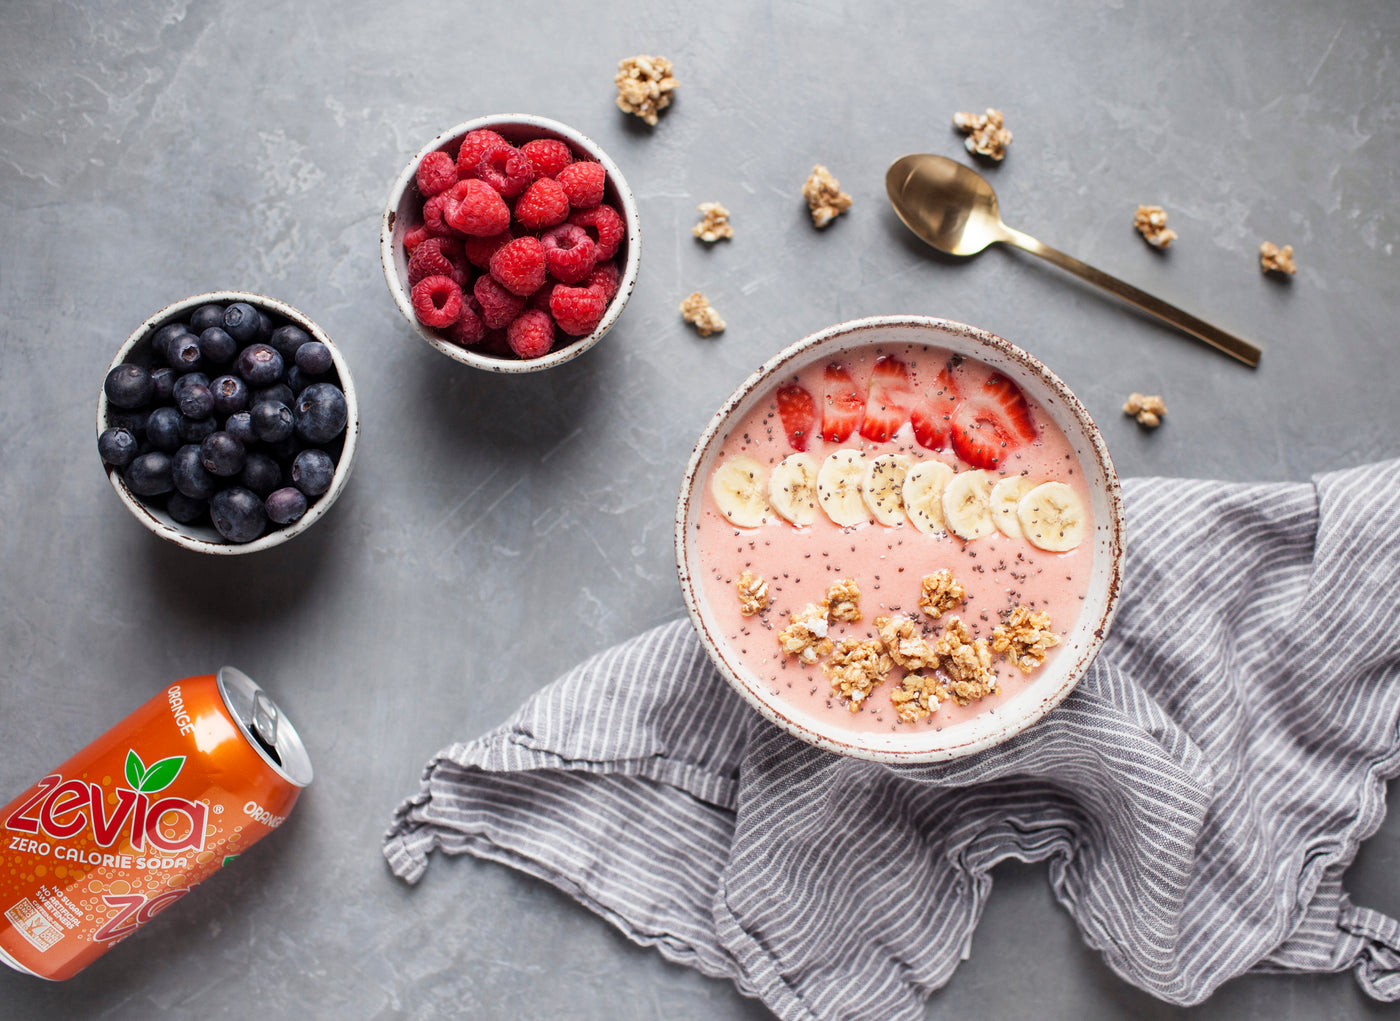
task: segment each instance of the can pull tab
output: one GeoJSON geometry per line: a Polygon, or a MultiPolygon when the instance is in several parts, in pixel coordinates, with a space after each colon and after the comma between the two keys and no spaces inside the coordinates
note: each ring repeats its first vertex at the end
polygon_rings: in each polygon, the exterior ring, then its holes
{"type": "Polygon", "coordinates": [[[279,716],[277,706],[260,690],[254,694],[252,727],[259,742],[267,748],[276,748],[276,742],[279,716]]]}

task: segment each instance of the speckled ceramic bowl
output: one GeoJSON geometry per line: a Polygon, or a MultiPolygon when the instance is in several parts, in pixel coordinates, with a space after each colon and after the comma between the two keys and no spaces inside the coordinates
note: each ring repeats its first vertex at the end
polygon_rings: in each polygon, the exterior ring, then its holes
{"type": "Polygon", "coordinates": [[[617,322],[636,282],[640,264],[641,242],[636,202],[619,168],[595,142],[569,126],[550,119],[524,114],[502,114],[482,117],[455,126],[430,141],[405,165],[390,194],[381,225],[381,258],[388,286],[397,307],[419,336],[433,348],[459,362],[490,371],[513,373],[540,371],[573,360],[597,344],[617,322]],[[573,338],[557,335],[556,346],[542,357],[531,359],[504,357],[454,344],[435,331],[419,322],[413,310],[408,275],[408,256],[403,245],[403,234],[422,220],[423,197],[416,184],[416,171],[423,157],[434,150],[455,154],[463,137],[472,130],[491,128],[516,145],[537,138],[561,139],[580,157],[599,162],[607,172],[604,201],[619,210],[626,227],[626,237],[615,256],[621,268],[619,287],[597,327],[585,337],[573,338]]]}
{"type": "MultiPolygon", "coordinates": [[[[359,431],[358,405],[355,388],[346,361],[334,343],[315,322],[291,306],[266,296],[247,292],[223,291],[197,295],[174,303],[154,314],[136,329],[118,351],[107,371],[123,363],[150,364],[152,335],[164,325],[185,319],[196,309],[205,304],[244,302],[297,326],[330,349],[338,384],[345,395],[348,415],[340,451],[330,490],[311,501],[306,513],[293,524],[271,529],[249,543],[232,543],[224,539],[206,520],[203,524],[186,525],[175,521],[159,505],[133,493],[122,479],[120,470],[104,465],[114,490],[136,519],[157,536],[191,551],[221,555],[247,554],[280,545],[305,532],[326,513],[345,488],[353,466],[359,431]]],[[[96,425],[98,436],[108,427],[109,406],[105,392],[99,391],[96,425]]]]}
{"type": "Polygon", "coordinates": [[[1117,478],[1104,440],[1081,403],[1063,383],[1033,356],[999,337],[970,326],[928,317],[890,316],[863,319],[836,325],[799,341],[772,358],[742,384],[716,414],[699,439],[684,475],[677,511],[675,540],[679,579],[687,608],[707,653],[736,691],[766,718],[801,739],[832,752],[890,763],[934,762],[969,755],[1007,740],[1037,721],[1067,697],[1088,668],[1113,619],[1123,570],[1123,514],[1117,478]],[[808,365],[835,359],[851,349],[877,344],[926,346],[944,349],[981,361],[1010,378],[1039,404],[1068,439],[1086,477],[1095,526],[1088,592],[1077,621],[1063,636],[1063,646],[1021,688],[995,708],[940,729],[899,727],[870,733],[841,728],[774,693],[776,678],[760,676],[753,664],[723,635],[700,580],[704,568],[698,558],[696,533],[702,510],[703,488],[714,467],[723,438],[733,424],[770,396],[774,385],[808,365]]]}

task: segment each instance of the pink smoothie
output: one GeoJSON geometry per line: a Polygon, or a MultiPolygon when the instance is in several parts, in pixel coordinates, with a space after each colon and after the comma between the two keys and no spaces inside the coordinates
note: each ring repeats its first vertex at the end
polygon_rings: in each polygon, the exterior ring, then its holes
{"type": "MultiPolygon", "coordinates": [[[[1024,538],[1008,538],[999,532],[968,542],[946,532],[922,533],[906,520],[892,526],[872,523],[841,528],[820,512],[814,525],[797,528],[773,514],[772,522],[756,528],[736,528],[717,509],[706,478],[695,533],[699,584],[714,616],[719,635],[762,680],[775,700],[845,730],[863,732],[942,728],[992,710],[1022,690],[1039,673],[1024,674],[999,655],[992,658],[1000,691],[962,708],[949,699],[931,716],[915,723],[900,722],[889,699],[904,673],[897,666],[856,713],[834,693],[819,664],[805,665],[781,652],[776,637],[795,611],[820,601],[831,583],[849,577],[860,587],[862,619],[853,623],[831,622],[830,638],[876,638],[875,618],[899,612],[920,622],[931,641],[953,615],[960,616],[977,638],[989,638],[1004,613],[1021,604],[1049,612],[1052,630],[1064,636],[1078,621],[1088,589],[1094,549],[1092,537],[1065,554],[1040,551],[1024,538]],[[924,615],[918,604],[922,577],[948,567],[967,592],[966,602],[936,619],[924,615]],[[747,569],[769,581],[769,606],[753,617],[742,616],[734,582],[747,569]]],[[[779,387],[795,381],[811,392],[818,404],[818,425],[806,448],[819,464],[836,449],[860,449],[869,457],[892,452],[942,460],[958,471],[970,470],[950,448],[934,452],[918,444],[907,421],[889,442],[874,443],[855,433],[842,443],[825,442],[819,434],[825,361],[775,382],[769,395],[722,437],[713,466],[745,453],[771,468],[792,452],[773,397],[779,387]]],[[[991,475],[996,478],[1025,474],[1037,482],[1060,481],[1074,487],[1089,514],[1089,485],[1069,442],[1038,403],[1026,395],[1039,437],[1015,450],[991,475]]],[[[857,348],[841,356],[854,378],[864,386],[877,357],[891,353],[910,367],[915,393],[922,396],[951,357],[950,351],[919,345],[883,345],[857,348]]],[[[993,372],[985,364],[965,358],[953,370],[960,394],[974,393],[993,372]]],[[[1048,654],[1044,670],[1061,649],[1048,654]]]]}

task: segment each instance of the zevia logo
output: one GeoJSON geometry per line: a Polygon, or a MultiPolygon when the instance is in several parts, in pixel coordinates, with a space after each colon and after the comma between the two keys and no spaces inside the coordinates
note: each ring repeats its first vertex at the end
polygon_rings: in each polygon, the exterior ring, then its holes
{"type": "Polygon", "coordinates": [[[112,847],[125,832],[134,850],[141,851],[147,842],[155,849],[167,852],[203,849],[208,805],[173,796],[154,799],[150,797],[175,782],[185,762],[185,756],[171,756],[146,767],[135,750],[129,750],[125,763],[125,776],[128,786],[115,788],[116,803],[108,813],[105,790],[101,785],[51,774],[38,781],[38,791],[5,820],[5,829],[28,833],[43,833],[55,839],[69,839],[89,828],[98,847],[112,847]]]}

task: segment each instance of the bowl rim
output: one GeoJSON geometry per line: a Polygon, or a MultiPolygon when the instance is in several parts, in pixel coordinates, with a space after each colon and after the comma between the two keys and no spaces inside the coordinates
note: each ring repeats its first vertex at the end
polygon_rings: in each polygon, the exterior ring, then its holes
{"type": "MultiPolygon", "coordinates": [[[[313,502],[301,519],[288,526],[271,531],[248,543],[215,542],[190,534],[184,526],[155,511],[129,490],[116,467],[102,464],[111,485],[127,508],[146,528],[161,538],[187,550],[218,555],[239,555],[257,552],[283,544],[306,530],[326,513],[343,492],[353,466],[360,431],[358,401],[348,364],[335,344],[319,325],[297,309],[277,299],[254,292],[225,290],[204,293],[171,303],[147,318],[123,343],[109,365],[107,373],[124,362],[138,346],[175,318],[205,304],[243,301],[284,318],[305,330],[312,338],[325,344],[330,352],[347,404],[347,421],[343,445],[330,488],[313,502]]],[[[96,422],[98,436],[107,428],[108,400],[104,388],[100,386],[96,422]]]]}
{"type": "MultiPolygon", "coordinates": [[[[678,577],[688,615],[709,658],[726,681],[765,718],[804,742],[840,755],[890,764],[911,764],[940,762],[971,755],[1007,741],[1039,721],[1072,692],[1088,669],[1105,640],[1117,610],[1124,569],[1124,516],[1120,484],[1105,439],[1082,403],[1062,380],[1032,354],[991,332],[956,321],[921,315],[880,315],[841,322],[811,334],[776,353],[742,382],[714,414],[698,439],[686,467],[677,503],[674,539],[678,577]],[[866,736],[850,730],[835,738],[785,715],[750,688],[727,661],[700,608],[698,572],[690,567],[687,543],[692,505],[700,498],[698,472],[713,443],[731,423],[732,413],[758,390],[771,386],[776,375],[811,351],[835,339],[848,338],[887,327],[910,327],[933,332],[945,338],[944,347],[960,339],[972,343],[971,357],[979,357],[974,348],[990,349],[1039,378],[1070,416],[1077,419],[1105,481],[1107,549],[1103,611],[1093,623],[1086,643],[1059,686],[1034,701],[1026,700],[1014,717],[1006,716],[998,727],[983,723],[983,734],[925,749],[879,749],[861,744],[866,736]]],[[[880,343],[877,338],[863,338],[857,344],[880,343]]]]}
{"type": "Polygon", "coordinates": [[[620,169],[599,145],[583,133],[559,121],[531,114],[489,114],[469,120],[443,131],[417,151],[398,176],[390,192],[381,221],[380,254],[385,278],[396,307],[421,339],[441,353],[458,362],[488,371],[515,374],[545,370],[575,359],[594,347],[617,321],[638,279],[641,251],[641,230],[635,199],[620,169]],[[398,226],[398,210],[410,188],[416,189],[416,172],[422,158],[431,152],[443,150],[470,131],[485,128],[498,129],[503,128],[531,128],[570,142],[603,165],[617,198],[626,228],[627,257],[617,291],[594,332],[535,359],[508,359],[485,354],[453,344],[417,321],[405,277],[401,277],[395,261],[395,231],[398,226]]]}

